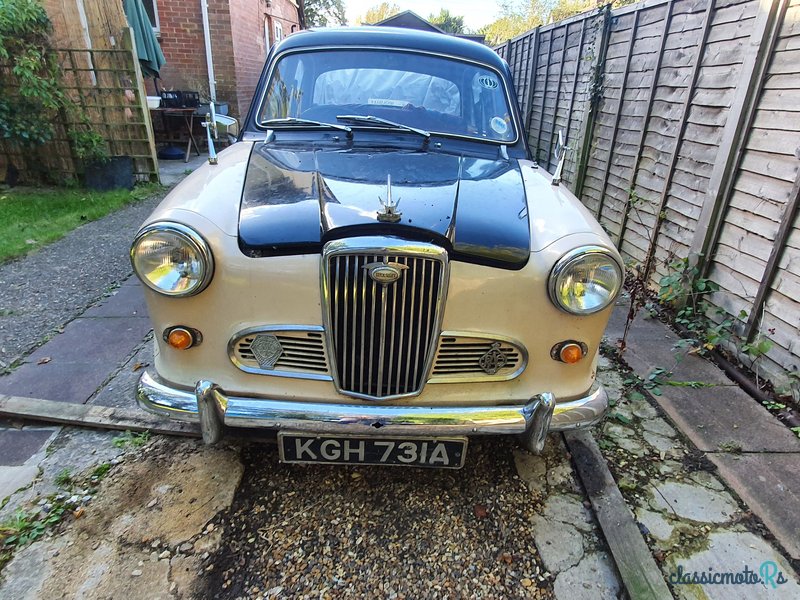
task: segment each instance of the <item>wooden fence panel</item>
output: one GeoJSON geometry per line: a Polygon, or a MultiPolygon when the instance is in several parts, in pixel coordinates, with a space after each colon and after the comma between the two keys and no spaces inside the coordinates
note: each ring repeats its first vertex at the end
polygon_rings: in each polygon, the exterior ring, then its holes
{"type": "Polygon", "coordinates": [[[742,310],[749,315],[738,322],[738,332],[745,341],[764,334],[775,344],[759,366],[779,383],[786,381],[786,371],[800,368],[800,221],[800,0],[648,0],[638,4],[583,15],[536,29],[533,54],[518,54],[514,67],[526,86],[523,95],[531,152],[545,170],[554,170],[551,152],[558,130],[565,130],[575,158],[565,164],[564,179],[610,234],[628,263],[638,264],[654,288],[676,259],[699,257],[702,275],[712,278],[722,289],[710,299],[727,314],[737,319],[742,310]]]}
{"type": "Polygon", "coordinates": [[[800,0],[785,3],[777,27],[778,31],[760,95],[754,108],[749,128],[742,144],[742,154],[721,223],[719,238],[712,249],[713,257],[708,276],[721,285],[721,291],[714,296],[714,304],[737,317],[740,311],[747,312],[742,333],[746,340],[765,335],[773,342],[773,347],[757,365],[761,371],[777,382],[786,378],[786,371],[800,366],[800,223],[796,214],[800,192],[800,59],[795,54],[800,47],[800,0]],[[776,104],[774,91],[776,85],[781,85],[780,103],[776,104]],[[792,77],[794,88],[787,84],[792,77]]]}
{"type": "Polygon", "coordinates": [[[570,148],[561,179],[574,191],[581,160],[581,145],[586,135],[597,71],[604,14],[598,11],[592,11],[553,25],[542,26],[524,34],[495,49],[509,64],[514,78],[520,108],[528,129],[528,140],[532,155],[545,169],[555,169],[553,154],[559,131],[563,131],[565,142],[570,148]]]}

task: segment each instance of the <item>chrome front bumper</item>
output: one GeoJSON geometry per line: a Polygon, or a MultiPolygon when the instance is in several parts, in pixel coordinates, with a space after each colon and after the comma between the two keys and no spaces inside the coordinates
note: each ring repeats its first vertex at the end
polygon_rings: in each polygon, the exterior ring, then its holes
{"type": "Polygon", "coordinates": [[[491,434],[520,436],[523,445],[532,452],[541,453],[548,432],[592,426],[603,418],[608,406],[606,391],[599,385],[582,398],[558,403],[550,392],[537,395],[524,404],[499,406],[397,406],[376,404],[357,405],[286,401],[259,397],[231,397],[210,381],[199,381],[194,391],[179,389],[160,383],[149,372],[144,372],[137,386],[137,400],[144,409],[174,419],[200,423],[204,441],[214,443],[220,439],[224,425],[236,427],[250,427],[340,435],[431,436],[478,435],[491,434]]]}

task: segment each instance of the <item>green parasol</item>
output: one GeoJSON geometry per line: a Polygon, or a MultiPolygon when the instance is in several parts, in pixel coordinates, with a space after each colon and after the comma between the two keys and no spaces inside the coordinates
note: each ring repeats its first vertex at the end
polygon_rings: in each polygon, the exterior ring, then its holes
{"type": "Polygon", "coordinates": [[[132,29],[137,51],[144,77],[158,77],[161,69],[166,62],[158,41],[156,37],[150,20],[141,0],[124,0],[124,10],[129,24],[132,29]]]}

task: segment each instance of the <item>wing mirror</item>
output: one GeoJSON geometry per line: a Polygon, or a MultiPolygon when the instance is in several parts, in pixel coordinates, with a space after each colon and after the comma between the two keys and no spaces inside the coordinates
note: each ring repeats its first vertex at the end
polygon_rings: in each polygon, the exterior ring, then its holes
{"type": "Polygon", "coordinates": [[[215,111],[214,103],[212,102],[203,125],[206,129],[209,153],[208,160],[210,164],[217,164],[217,156],[213,141],[219,139],[219,127],[222,126],[228,138],[229,143],[234,143],[237,139],[239,131],[239,124],[236,118],[225,115],[218,115],[215,111]]]}

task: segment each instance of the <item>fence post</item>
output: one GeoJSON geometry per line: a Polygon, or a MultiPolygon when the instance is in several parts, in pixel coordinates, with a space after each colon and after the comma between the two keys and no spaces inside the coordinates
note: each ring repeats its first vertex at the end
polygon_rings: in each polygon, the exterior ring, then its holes
{"type": "Polygon", "coordinates": [[[701,37],[699,41],[696,61],[693,66],[685,100],[683,104],[680,123],[676,135],[675,143],[668,166],[666,176],[655,215],[656,221],[644,263],[643,278],[645,282],[649,282],[649,277],[654,261],[660,229],[665,219],[665,209],[680,149],[682,143],[695,90],[712,21],[716,0],[709,0],[703,21],[701,37]]]}
{"type": "Polygon", "coordinates": [[[599,10],[602,17],[602,30],[599,48],[595,63],[595,70],[591,84],[591,97],[589,103],[589,113],[586,118],[581,144],[575,186],[575,196],[581,200],[585,180],[597,111],[602,95],[602,83],[608,46],[608,40],[610,36],[611,12],[611,4],[606,4],[599,10]]]}
{"type": "Polygon", "coordinates": [[[763,88],[763,83],[785,13],[789,4],[788,0],[760,0],[759,9],[741,69],[740,77],[723,132],[717,156],[703,201],[694,236],[690,248],[690,254],[698,255],[701,260],[698,277],[706,277],[712,261],[710,255],[718,240],[724,221],[724,216],[744,151],[744,147],[755,115],[755,110],[763,88]]]}

